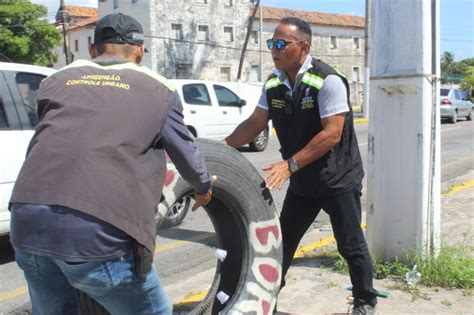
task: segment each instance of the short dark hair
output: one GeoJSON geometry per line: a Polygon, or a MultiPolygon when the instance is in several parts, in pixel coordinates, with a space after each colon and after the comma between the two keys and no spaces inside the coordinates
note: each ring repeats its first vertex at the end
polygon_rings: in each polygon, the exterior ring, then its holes
{"type": "Polygon", "coordinates": [[[287,18],[283,18],[280,22],[280,24],[288,25],[292,25],[297,27],[299,32],[301,32],[307,41],[311,44],[312,32],[311,27],[307,22],[296,17],[285,17],[287,18]]]}
{"type": "Polygon", "coordinates": [[[101,55],[107,52],[113,51],[122,53],[123,54],[127,56],[131,55],[134,52],[136,45],[124,44],[104,43],[102,44],[94,45],[95,48],[98,55],[101,55]]]}

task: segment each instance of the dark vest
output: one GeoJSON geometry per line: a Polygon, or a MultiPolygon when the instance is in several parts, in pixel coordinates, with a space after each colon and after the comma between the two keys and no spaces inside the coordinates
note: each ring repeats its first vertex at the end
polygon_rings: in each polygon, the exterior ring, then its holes
{"type": "MultiPolygon", "coordinates": [[[[327,75],[338,75],[346,85],[348,100],[350,93],[347,79],[336,70],[322,61],[313,59],[312,66],[299,80],[298,85],[292,93],[273,73],[266,82],[266,91],[270,115],[280,143],[282,158],[286,160],[291,157],[309,143],[314,136],[322,130],[318,100],[318,94],[327,75]]],[[[350,102],[348,104],[350,111],[346,113],[343,132],[340,142],[321,158],[299,170],[291,176],[289,189],[296,194],[317,196],[326,195],[331,195],[346,191],[360,185],[364,175],[363,168],[353,123],[353,114],[350,102]]]]}
{"type": "Polygon", "coordinates": [[[166,171],[164,149],[155,145],[160,138],[167,116],[169,103],[175,90],[165,80],[146,68],[130,63],[117,64],[105,67],[89,61],[77,61],[42,81],[38,94],[38,110],[41,120],[30,143],[26,160],[20,172],[13,191],[11,202],[65,206],[91,215],[109,223],[123,231],[153,251],[156,237],[155,212],[160,199],[166,171]]]}

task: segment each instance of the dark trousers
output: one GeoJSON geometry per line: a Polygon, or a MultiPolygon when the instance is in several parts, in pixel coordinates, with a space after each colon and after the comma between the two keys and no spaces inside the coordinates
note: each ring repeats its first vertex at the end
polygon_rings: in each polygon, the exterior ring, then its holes
{"type": "Polygon", "coordinates": [[[285,283],[284,279],[289,268],[300,241],[319,213],[322,208],[329,214],[339,253],[344,257],[348,264],[350,276],[353,287],[353,297],[375,304],[377,291],[373,289],[373,266],[361,225],[361,204],[360,199],[361,191],[359,186],[358,188],[330,197],[315,198],[311,196],[301,196],[288,191],[285,199],[280,217],[283,241],[283,261],[282,288],[285,283]]]}

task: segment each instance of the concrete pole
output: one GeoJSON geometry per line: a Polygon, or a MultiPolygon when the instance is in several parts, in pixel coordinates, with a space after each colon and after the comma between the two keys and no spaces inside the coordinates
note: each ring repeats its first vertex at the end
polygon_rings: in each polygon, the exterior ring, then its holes
{"type": "Polygon", "coordinates": [[[258,81],[262,83],[263,77],[263,42],[262,44],[263,38],[263,10],[261,5],[260,7],[260,25],[259,44],[259,64],[260,62],[259,70],[259,74],[258,81]]]}
{"type": "Polygon", "coordinates": [[[365,36],[364,45],[365,49],[364,58],[365,56],[364,62],[365,66],[364,79],[363,101],[362,106],[363,118],[369,118],[370,96],[369,88],[370,84],[370,80],[369,57],[370,50],[369,41],[370,34],[371,14],[371,0],[366,0],[365,15],[365,36]]]}
{"type": "Polygon", "coordinates": [[[439,0],[372,0],[371,12],[370,39],[371,54],[370,59],[370,101],[376,105],[370,109],[368,149],[368,183],[367,238],[371,252],[377,257],[387,260],[397,257],[402,260],[406,260],[408,252],[412,250],[424,257],[430,257],[438,252],[440,230],[439,213],[440,178],[439,174],[440,166],[439,108],[435,101],[437,76],[439,63],[434,60],[439,59],[439,36],[437,36],[439,21],[439,0]]]}

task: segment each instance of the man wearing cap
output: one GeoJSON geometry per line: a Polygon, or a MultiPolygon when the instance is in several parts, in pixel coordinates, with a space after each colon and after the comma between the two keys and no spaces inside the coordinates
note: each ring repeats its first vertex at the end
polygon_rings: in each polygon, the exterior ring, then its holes
{"type": "Polygon", "coordinates": [[[23,269],[27,281],[34,314],[74,314],[78,312],[77,288],[93,298],[113,314],[171,314],[172,307],[160,284],[155,266],[152,262],[156,238],[155,211],[160,199],[166,171],[165,149],[184,178],[194,187],[196,202],[193,209],[210,202],[212,194],[210,176],[183,122],[182,106],[178,95],[170,83],[150,70],[139,65],[145,52],[142,25],[131,17],[120,13],[106,16],[99,21],[95,30],[94,43],[90,48],[92,61],[79,60],[64,68],[43,81],[38,92],[38,113],[40,120],[29,146],[26,159],[16,182],[11,199],[11,240],[18,265],[23,269]]]}

